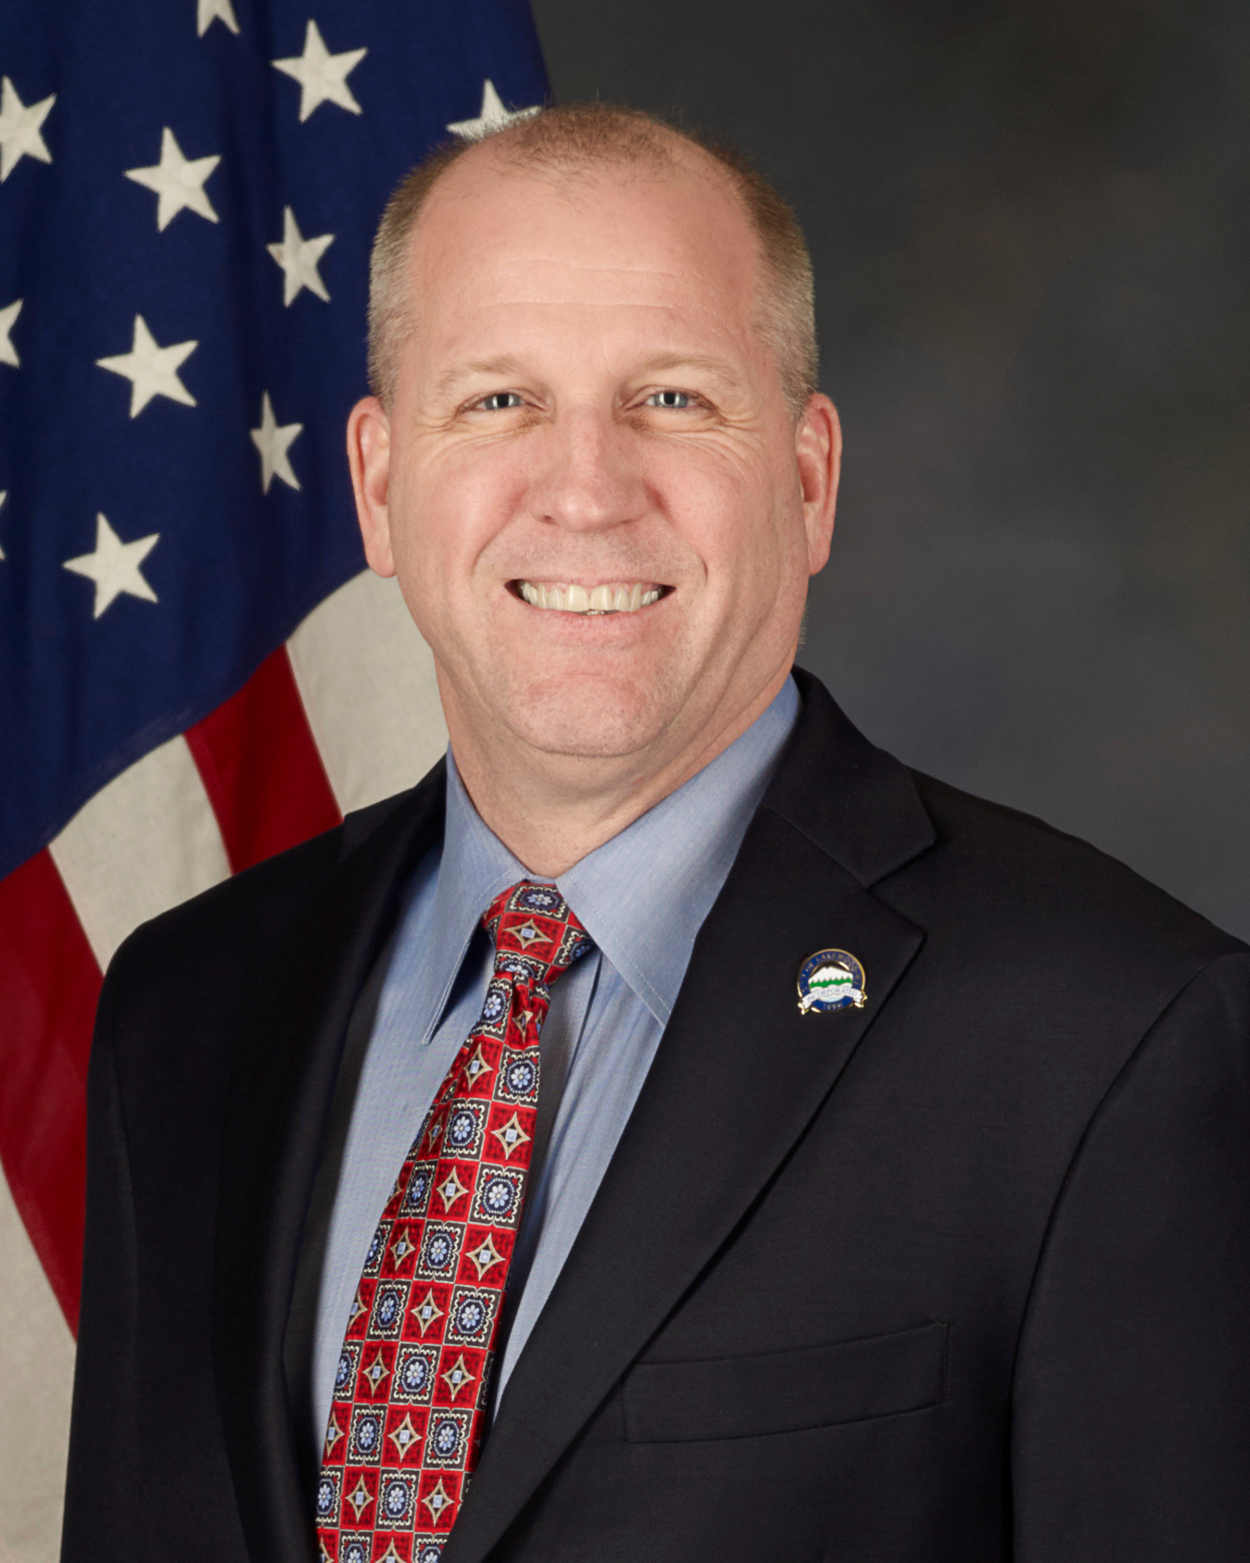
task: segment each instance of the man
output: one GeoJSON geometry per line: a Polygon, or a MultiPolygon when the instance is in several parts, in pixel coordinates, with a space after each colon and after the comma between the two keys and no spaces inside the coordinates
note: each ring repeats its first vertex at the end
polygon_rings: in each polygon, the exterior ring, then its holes
{"type": "Polygon", "coordinates": [[[736,162],[637,114],[556,109],[417,172],[392,201],[375,249],[371,327],[376,394],[353,411],[348,446],[369,563],[398,581],[436,660],[451,756],[416,788],[143,928],[111,968],[92,1061],[89,1233],[64,1558],[263,1560],[767,1560],[1206,1563],[1250,1557],[1249,962],[1245,948],[1083,844],[909,771],[860,737],[813,678],[791,673],[808,580],[829,551],[839,459],[837,414],[814,384],[809,273],[796,227],[776,196],[736,162]]]}

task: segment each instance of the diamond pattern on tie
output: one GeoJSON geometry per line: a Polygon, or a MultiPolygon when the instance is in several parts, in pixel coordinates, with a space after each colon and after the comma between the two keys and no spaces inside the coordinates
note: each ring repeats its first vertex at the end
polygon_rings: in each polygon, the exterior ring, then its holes
{"type": "Polygon", "coordinates": [[[458,1515],[480,1447],[495,1337],[529,1172],[540,1080],[539,1037],[553,981],[592,946],[588,936],[555,887],[524,881],[495,897],[482,919],[495,944],[494,967],[480,1019],[458,1052],[401,1169],[367,1253],[335,1380],[316,1501],[320,1557],[328,1563],[435,1563],[458,1515]]]}

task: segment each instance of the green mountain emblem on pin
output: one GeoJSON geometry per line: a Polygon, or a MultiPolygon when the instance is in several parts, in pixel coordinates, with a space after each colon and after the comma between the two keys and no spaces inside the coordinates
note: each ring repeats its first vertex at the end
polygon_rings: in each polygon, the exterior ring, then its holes
{"type": "Polygon", "coordinates": [[[823,1009],[852,1007],[862,1008],[866,1001],[862,970],[855,961],[856,970],[851,970],[834,959],[826,959],[816,956],[811,959],[819,963],[809,972],[805,969],[800,978],[799,1012],[806,1014],[817,1004],[823,1009]]]}

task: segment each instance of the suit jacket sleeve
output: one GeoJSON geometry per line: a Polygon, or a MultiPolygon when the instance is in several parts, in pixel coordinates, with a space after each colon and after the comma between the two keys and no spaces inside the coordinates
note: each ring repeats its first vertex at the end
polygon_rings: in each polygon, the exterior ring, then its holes
{"type": "Polygon", "coordinates": [[[1054,1211],[1023,1331],[1016,1372],[1013,1438],[1014,1519],[1017,1563],[1229,1563],[1250,1557],[1250,956],[1234,955],[1213,962],[1177,997],[1143,1040],[1100,1105],[1076,1154],[1054,1211]]]}
{"type": "Polygon", "coordinates": [[[77,1351],[62,1552],[63,1563],[85,1563],[89,1559],[143,1555],[139,1526],[141,1504],[132,1500],[136,1490],[137,1272],[134,1212],[126,1131],[113,1042],[119,968],[115,960],[105,983],[98,1008],[88,1076],[88,1193],[81,1320],[77,1351]],[[131,1495],[131,1502],[116,1502],[118,1494],[131,1495]]]}

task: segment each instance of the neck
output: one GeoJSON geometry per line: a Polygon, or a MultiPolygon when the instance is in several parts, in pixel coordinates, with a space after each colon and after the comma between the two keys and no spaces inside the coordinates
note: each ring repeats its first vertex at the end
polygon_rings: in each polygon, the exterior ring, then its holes
{"type": "Polygon", "coordinates": [[[473,724],[460,721],[453,702],[443,699],[453,753],[460,778],[484,822],[534,876],[554,880],[680,787],[726,749],[768,708],[789,675],[788,662],[754,700],[720,721],[707,724],[696,740],[669,757],[652,753],[606,758],[549,754],[519,743],[479,744],[473,724]]]}

